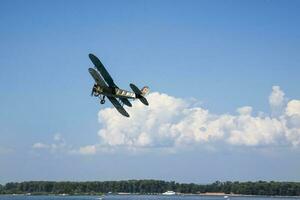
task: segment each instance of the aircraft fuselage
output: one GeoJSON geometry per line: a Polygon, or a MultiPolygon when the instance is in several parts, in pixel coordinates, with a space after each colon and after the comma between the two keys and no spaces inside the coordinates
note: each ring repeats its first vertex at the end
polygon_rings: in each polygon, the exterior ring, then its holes
{"type": "Polygon", "coordinates": [[[93,89],[94,91],[95,96],[97,96],[101,95],[114,97],[119,98],[135,99],[136,98],[136,94],[132,92],[124,90],[119,88],[113,87],[103,87],[97,84],[95,84],[93,89]]]}

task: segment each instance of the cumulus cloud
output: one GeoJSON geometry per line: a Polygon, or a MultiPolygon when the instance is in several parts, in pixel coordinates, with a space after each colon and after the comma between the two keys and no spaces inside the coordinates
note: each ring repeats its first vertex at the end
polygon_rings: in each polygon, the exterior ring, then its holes
{"type": "Polygon", "coordinates": [[[285,103],[286,103],[285,94],[281,89],[279,86],[273,86],[272,89],[272,91],[269,97],[269,102],[271,109],[273,115],[277,115],[281,114],[282,111],[285,103]]]}
{"type": "Polygon", "coordinates": [[[34,150],[45,149],[51,152],[61,152],[80,155],[93,155],[100,152],[105,153],[111,153],[119,150],[124,151],[137,152],[163,150],[166,152],[173,152],[186,148],[203,148],[207,150],[217,150],[221,148],[244,147],[249,147],[253,148],[260,147],[273,148],[278,146],[282,146],[296,148],[300,148],[300,100],[293,99],[288,102],[284,93],[279,86],[273,86],[272,91],[269,97],[269,103],[272,109],[273,109],[271,114],[260,112],[253,112],[254,109],[250,106],[238,107],[235,114],[215,114],[202,107],[199,101],[174,97],[163,93],[154,92],[146,96],[151,106],[145,106],[137,100],[131,103],[134,105],[125,109],[130,113],[130,118],[126,118],[121,115],[112,107],[100,110],[98,114],[98,118],[101,128],[98,132],[100,141],[91,145],[87,145],[75,148],[67,144],[61,134],[54,134],[53,141],[49,143],[38,142],[32,145],[34,150]],[[276,116],[273,112],[276,109],[276,116]],[[260,113],[257,115],[252,113],[260,113]]]}
{"type": "MultiPolygon", "coordinates": [[[[151,93],[147,96],[150,106],[145,106],[138,101],[134,101],[131,108],[126,107],[131,117],[127,118],[123,117],[113,108],[107,108],[99,111],[98,118],[102,128],[98,132],[100,139],[100,143],[97,148],[110,148],[112,149],[125,148],[129,150],[154,149],[158,149],[163,148],[175,150],[179,148],[190,147],[200,147],[208,144],[213,147],[222,146],[246,146],[250,147],[265,146],[276,146],[281,145],[298,147],[300,144],[300,100],[292,100],[285,104],[285,95],[279,86],[273,86],[269,99],[270,106],[277,112],[277,115],[260,114],[256,116],[252,114],[253,107],[248,106],[237,108],[237,114],[215,114],[206,109],[187,100],[156,92],[151,93]]],[[[83,151],[96,153],[96,146],[95,149],[83,148],[83,151]]]]}
{"type": "Polygon", "coordinates": [[[288,116],[299,115],[300,115],[300,101],[298,100],[290,100],[292,101],[288,102],[286,109],[286,113],[288,116]]]}
{"type": "Polygon", "coordinates": [[[290,142],[295,146],[300,146],[300,101],[298,100],[292,100],[288,102],[288,103],[285,110],[286,117],[284,118],[287,128],[287,137],[290,142]]]}

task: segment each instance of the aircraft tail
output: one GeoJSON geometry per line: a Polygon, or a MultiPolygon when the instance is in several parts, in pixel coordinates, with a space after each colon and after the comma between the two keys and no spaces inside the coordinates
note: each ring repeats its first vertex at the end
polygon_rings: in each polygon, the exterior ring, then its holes
{"type": "Polygon", "coordinates": [[[142,94],[142,96],[144,96],[145,98],[146,94],[147,96],[150,90],[148,86],[144,86],[141,90],[142,94]]]}
{"type": "Polygon", "coordinates": [[[141,89],[142,90],[138,89],[138,87],[131,83],[130,86],[133,91],[136,95],[136,99],[137,98],[145,105],[149,105],[149,104],[146,98],[145,97],[149,92],[149,87],[146,86],[141,89]]]}

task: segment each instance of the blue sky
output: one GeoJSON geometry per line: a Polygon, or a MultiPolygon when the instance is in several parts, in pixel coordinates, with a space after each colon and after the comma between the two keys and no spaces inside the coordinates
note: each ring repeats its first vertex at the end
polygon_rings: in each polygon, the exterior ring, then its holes
{"type": "MultiPolygon", "coordinates": [[[[129,83],[134,82],[137,86],[149,85],[151,90],[156,93],[149,98],[163,100],[162,92],[171,97],[170,102],[182,100],[188,103],[192,97],[200,107],[219,117],[226,115],[231,117],[236,116],[236,109],[245,106],[250,106],[254,117],[262,112],[271,117],[273,111],[269,101],[270,94],[286,93],[279,103],[283,110],[287,110],[289,101],[300,99],[299,81],[300,71],[300,18],[298,1],[39,1],[0,1],[0,89],[1,93],[0,106],[0,182],[30,180],[112,180],[137,178],[148,178],[163,179],[185,182],[210,182],[216,180],[300,180],[299,147],[290,140],[285,144],[269,143],[262,139],[257,144],[238,142],[238,147],[222,143],[222,138],[203,149],[203,143],[195,142],[195,148],[188,150],[182,146],[178,147],[175,138],[166,138],[150,143],[146,152],[134,145],[134,152],[115,150],[101,151],[111,147],[111,141],[99,133],[103,129],[107,135],[112,136],[113,132],[107,127],[111,125],[106,116],[115,117],[110,104],[100,106],[97,100],[89,96],[93,81],[87,70],[92,64],[88,58],[88,53],[93,53],[99,57],[121,88],[129,89],[129,83]],[[90,155],[82,155],[75,152],[82,147],[92,146],[97,149],[97,153],[90,155]],[[167,152],[156,146],[164,144],[174,144],[167,152]],[[33,148],[36,143],[42,144],[43,148],[33,148]],[[272,86],[280,86],[278,90],[272,90],[272,86]]],[[[186,119],[187,115],[181,115],[177,118],[157,120],[160,114],[170,112],[161,106],[161,112],[154,116],[158,127],[170,119],[174,123],[186,119]]],[[[178,113],[184,108],[189,110],[196,106],[178,103],[178,113]]],[[[292,128],[299,132],[298,124],[292,128]]],[[[144,112],[132,110],[132,113],[144,112]]],[[[138,123],[138,128],[144,127],[138,123]]],[[[292,140],[297,140],[296,135],[292,140]]]]}

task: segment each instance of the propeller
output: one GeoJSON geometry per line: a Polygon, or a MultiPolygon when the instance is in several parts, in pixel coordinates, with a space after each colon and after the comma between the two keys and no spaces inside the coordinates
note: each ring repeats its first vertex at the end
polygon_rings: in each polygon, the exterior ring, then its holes
{"type": "Polygon", "coordinates": [[[93,96],[95,91],[94,90],[94,85],[91,92],[91,96],[93,96]]]}

